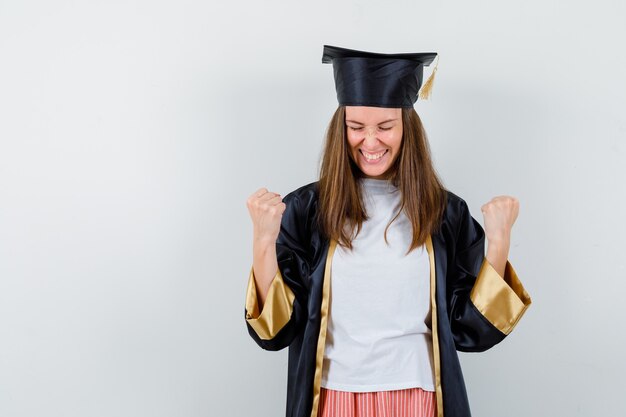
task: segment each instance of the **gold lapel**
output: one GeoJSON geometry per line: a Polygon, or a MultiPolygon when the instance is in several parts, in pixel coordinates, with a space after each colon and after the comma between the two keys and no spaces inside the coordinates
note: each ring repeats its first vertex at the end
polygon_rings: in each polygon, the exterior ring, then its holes
{"type": "Polygon", "coordinates": [[[316,360],[316,367],[314,379],[313,396],[313,401],[311,417],[317,417],[321,387],[321,381],[326,334],[328,318],[328,313],[330,289],[331,269],[332,258],[338,241],[331,239],[326,260],[323,282],[322,300],[321,307],[321,321],[320,330],[317,347],[316,360]]]}
{"type": "Polygon", "coordinates": [[[426,247],[429,255],[430,267],[431,309],[433,346],[434,358],[433,358],[435,370],[435,383],[437,406],[437,417],[443,417],[443,399],[441,383],[440,354],[438,335],[436,291],[436,282],[435,259],[431,235],[428,235],[426,242],[426,247]]]}

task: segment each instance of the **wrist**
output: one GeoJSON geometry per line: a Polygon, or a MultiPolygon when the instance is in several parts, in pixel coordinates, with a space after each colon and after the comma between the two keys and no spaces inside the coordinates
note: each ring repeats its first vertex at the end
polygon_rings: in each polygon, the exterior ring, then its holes
{"type": "Polygon", "coordinates": [[[499,247],[508,247],[510,244],[510,233],[504,232],[500,233],[494,234],[487,236],[487,242],[491,245],[493,245],[499,247]]]}
{"type": "Polygon", "coordinates": [[[510,246],[510,240],[503,238],[501,239],[494,239],[488,240],[487,251],[486,255],[492,262],[492,266],[494,263],[498,263],[502,260],[506,261],[508,257],[510,246]]]}
{"type": "Polygon", "coordinates": [[[275,248],[276,240],[271,237],[263,236],[265,237],[254,237],[253,242],[253,247],[255,251],[259,251],[264,252],[270,249],[275,248]]]}

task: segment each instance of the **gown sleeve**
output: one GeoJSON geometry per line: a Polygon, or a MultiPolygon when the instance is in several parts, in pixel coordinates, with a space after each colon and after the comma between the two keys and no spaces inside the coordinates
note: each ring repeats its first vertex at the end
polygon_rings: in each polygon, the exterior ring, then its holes
{"type": "Polygon", "coordinates": [[[275,351],[288,346],[303,326],[306,319],[307,291],[304,282],[310,271],[307,247],[303,242],[307,241],[306,222],[301,212],[303,205],[295,195],[289,194],[282,199],[287,206],[281,220],[281,227],[276,243],[278,270],[273,280],[262,309],[259,308],[256,285],[253,268],[251,267],[246,294],[245,313],[246,324],[250,335],[258,345],[264,349],[275,351]]]}
{"type": "Polygon", "coordinates": [[[482,226],[472,217],[465,201],[461,201],[458,233],[453,264],[447,278],[448,294],[448,305],[450,309],[451,324],[453,336],[457,350],[468,352],[478,352],[486,350],[503,340],[514,328],[531,303],[531,299],[518,277],[511,263],[507,260],[504,277],[500,276],[485,257],[485,235],[482,226]]]}

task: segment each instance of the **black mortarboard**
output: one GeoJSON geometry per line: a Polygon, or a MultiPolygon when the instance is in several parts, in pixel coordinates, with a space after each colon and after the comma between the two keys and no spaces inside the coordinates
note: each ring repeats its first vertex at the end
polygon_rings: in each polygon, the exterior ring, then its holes
{"type": "Polygon", "coordinates": [[[333,67],[337,97],[340,105],[386,107],[396,108],[401,107],[412,107],[418,97],[427,98],[432,86],[434,71],[420,93],[423,76],[423,67],[430,65],[438,53],[431,52],[417,53],[384,54],[347,49],[328,45],[324,45],[322,63],[332,63],[333,67]]]}

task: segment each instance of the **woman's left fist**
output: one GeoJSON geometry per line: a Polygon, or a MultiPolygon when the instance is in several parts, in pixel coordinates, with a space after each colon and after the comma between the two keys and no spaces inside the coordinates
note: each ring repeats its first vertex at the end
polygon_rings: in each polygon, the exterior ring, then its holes
{"type": "Polygon", "coordinates": [[[496,196],[480,207],[483,214],[485,227],[485,233],[488,240],[493,242],[504,240],[509,241],[511,229],[519,213],[519,201],[515,198],[511,196],[496,196]]]}

